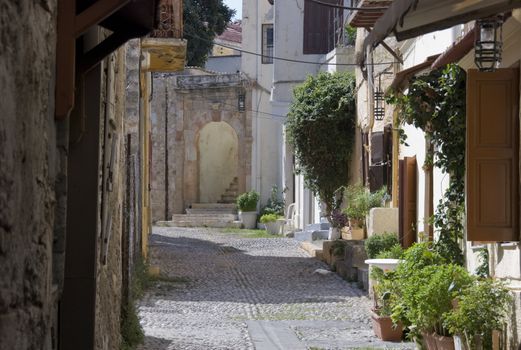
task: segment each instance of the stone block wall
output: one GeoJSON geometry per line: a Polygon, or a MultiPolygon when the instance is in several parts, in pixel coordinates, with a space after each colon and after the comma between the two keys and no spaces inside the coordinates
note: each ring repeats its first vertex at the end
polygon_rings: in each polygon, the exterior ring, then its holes
{"type": "Polygon", "coordinates": [[[51,349],[51,322],[55,291],[52,284],[52,254],[55,199],[54,190],[57,156],[54,114],[54,77],[56,34],[56,0],[34,1],[10,0],[0,0],[0,90],[2,94],[0,103],[0,349],[51,349]]]}

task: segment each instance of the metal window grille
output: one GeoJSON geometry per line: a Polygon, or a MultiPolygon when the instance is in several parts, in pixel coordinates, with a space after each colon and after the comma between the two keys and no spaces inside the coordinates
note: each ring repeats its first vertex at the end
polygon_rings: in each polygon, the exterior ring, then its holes
{"type": "Polygon", "coordinates": [[[273,34],[274,34],[273,29],[273,24],[264,24],[262,27],[262,64],[269,64],[273,63],[273,49],[274,45],[273,34]]]}

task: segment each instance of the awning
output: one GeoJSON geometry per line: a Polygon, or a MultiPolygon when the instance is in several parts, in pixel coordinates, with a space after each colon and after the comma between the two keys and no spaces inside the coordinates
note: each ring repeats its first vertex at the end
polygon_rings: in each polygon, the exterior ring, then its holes
{"type": "Polygon", "coordinates": [[[431,65],[440,57],[439,53],[438,55],[429,56],[425,61],[421,63],[401,71],[397,73],[391,84],[389,88],[396,91],[398,90],[402,91],[406,88],[408,84],[410,79],[414,76],[422,72],[422,71],[431,70],[431,65]]]}
{"type": "Polygon", "coordinates": [[[521,0],[395,0],[388,10],[376,23],[372,31],[365,39],[363,45],[363,53],[368,48],[374,48],[393,32],[398,41],[415,37],[431,32],[444,29],[473,20],[509,11],[516,8],[521,8],[521,0]]]}

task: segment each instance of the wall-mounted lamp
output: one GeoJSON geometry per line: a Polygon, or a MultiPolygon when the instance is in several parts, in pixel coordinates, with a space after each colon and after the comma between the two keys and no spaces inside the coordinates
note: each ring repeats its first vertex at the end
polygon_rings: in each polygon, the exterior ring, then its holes
{"type": "Polygon", "coordinates": [[[503,15],[498,15],[496,16],[480,19],[476,21],[475,48],[475,63],[480,71],[491,72],[498,68],[501,61],[502,47],[502,25],[504,20],[503,15]]]}
{"type": "Polygon", "coordinates": [[[381,121],[384,119],[385,115],[385,108],[384,93],[378,88],[374,93],[374,116],[376,121],[381,121]]]}
{"type": "Polygon", "coordinates": [[[246,97],[244,93],[239,93],[238,98],[238,109],[240,112],[244,112],[246,109],[245,101],[246,97]]]}

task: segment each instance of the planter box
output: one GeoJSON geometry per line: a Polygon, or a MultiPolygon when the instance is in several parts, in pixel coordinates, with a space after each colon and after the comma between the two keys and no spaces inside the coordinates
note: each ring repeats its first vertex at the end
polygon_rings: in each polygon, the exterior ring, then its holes
{"type": "Polygon", "coordinates": [[[371,315],[373,327],[374,332],[377,337],[384,341],[392,341],[396,342],[401,341],[403,333],[403,326],[399,323],[395,326],[392,321],[390,317],[384,316],[379,316],[375,311],[371,311],[371,315]]]}
{"type": "Polygon", "coordinates": [[[435,334],[434,336],[436,343],[437,350],[455,350],[454,339],[453,337],[440,336],[440,335],[435,334]]]}
{"type": "Polygon", "coordinates": [[[428,350],[437,350],[437,345],[436,340],[433,334],[423,333],[422,334],[424,347],[428,350]]]}
{"type": "Polygon", "coordinates": [[[280,230],[280,223],[276,221],[274,222],[269,222],[265,223],[265,228],[268,234],[276,235],[279,234],[280,230]]]}

